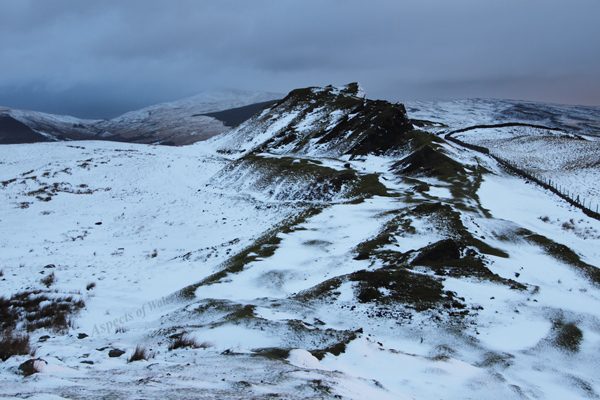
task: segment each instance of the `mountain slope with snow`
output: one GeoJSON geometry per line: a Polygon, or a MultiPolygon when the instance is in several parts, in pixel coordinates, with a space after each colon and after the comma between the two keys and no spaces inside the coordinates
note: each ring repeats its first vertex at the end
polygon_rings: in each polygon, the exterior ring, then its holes
{"type": "Polygon", "coordinates": [[[0,393],[12,399],[32,396],[77,399],[123,398],[322,399],[466,399],[595,398],[599,394],[600,298],[600,223],[547,191],[508,173],[495,159],[412,127],[402,106],[365,99],[357,83],[340,88],[310,88],[297,91],[236,128],[208,141],[181,148],[105,142],[43,143],[0,147],[1,245],[0,310],[15,319],[11,329],[16,334],[28,329],[39,372],[25,377],[18,367],[33,357],[24,353],[0,361],[0,393]],[[54,330],[31,312],[13,313],[44,295],[44,308],[61,301],[73,321],[54,330]],[[138,346],[147,351],[146,360],[131,360],[138,346]]]}
{"type": "MultiPolygon", "coordinates": [[[[208,92],[180,100],[155,105],[127,113],[109,120],[83,120],[68,116],[60,116],[31,111],[0,108],[0,116],[9,117],[28,127],[41,137],[29,141],[88,140],[108,140],[125,142],[185,145],[208,139],[228,129],[222,121],[212,116],[204,115],[212,113],[280,99],[282,95],[273,93],[226,90],[214,92],[208,92]]],[[[0,143],[4,144],[24,142],[24,137],[9,126],[0,122],[0,143]]]]}

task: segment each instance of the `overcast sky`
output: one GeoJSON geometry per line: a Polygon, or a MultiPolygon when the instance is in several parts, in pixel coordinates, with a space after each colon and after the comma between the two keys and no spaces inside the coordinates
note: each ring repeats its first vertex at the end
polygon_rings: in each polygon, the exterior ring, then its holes
{"type": "Polygon", "coordinates": [[[397,101],[482,97],[519,99],[571,104],[600,105],[600,0],[388,0],[384,1],[344,0],[331,1],[255,0],[110,0],[94,1],[72,0],[0,0],[0,105],[91,118],[112,117],[133,109],[194,95],[207,90],[226,88],[286,93],[297,87],[335,85],[356,81],[363,85],[368,97],[397,101]]]}

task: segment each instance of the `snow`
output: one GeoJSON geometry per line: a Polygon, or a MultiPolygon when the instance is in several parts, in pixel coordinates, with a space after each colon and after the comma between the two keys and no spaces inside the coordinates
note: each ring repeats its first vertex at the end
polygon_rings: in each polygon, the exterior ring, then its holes
{"type": "MultiPolygon", "coordinates": [[[[56,279],[53,295],[82,296],[86,307],[74,316],[74,325],[64,334],[43,330],[30,333],[37,355],[47,363],[38,373],[26,378],[17,373],[19,365],[32,357],[20,354],[0,363],[0,394],[8,398],[59,399],[82,398],[267,398],[432,399],[590,398],[600,391],[600,311],[600,290],[582,271],[526,239],[526,230],[572,249],[584,262],[596,266],[600,257],[600,223],[544,190],[502,170],[491,157],[447,145],[448,155],[464,163],[486,167],[473,198],[455,200],[453,184],[433,178],[402,178],[388,171],[394,159],[370,156],[358,160],[302,154],[296,158],[339,170],[350,168],[359,173],[377,173],[391,195],[328,201],[276,200],[253,187],[243,192],[233,185],[245,171],[231,167],[241,154],[223,154],[216,151],[235,143],[247,151],[295,122],[295,113],[277,116],[277,121],[258,136],[223,136],[210,142],[177,148],[105,142],[52,143],[0,146],[0,296],[8,297],[22,290],[45,288],[40,281],[52,263],[56,279]],[[412,228],[393,232],[377,251],[407,253],[452,236],[446,225],[409,213],[420,202],[448,204],[459,215],[467,233],[509,256],[483,254],[485,266],[498,277],[520,283],[525,289],[474,276],[442,276],[421,265],[410,272],[436,279],[464,305],[468,315],[454,319],[445,308],[419,311],[407,304],[385,305],[357,300],[358,283],[347,279],[348,273],[398,267],[375,257],[357,259],[359,245],[377,237],[398,216],[412,228]],[[583,332],[579,352],[570,352],[555,344],[558,328],[571,322],[583,332]],[[168,349],[174,335],[186,333],[197,342],[197,348],[168,349]],[[324,283],[333,287],[328,296],[309,298],[300,295],[324,283]],[[146,361],[126,362],[139,344],[154,355],[146,361]],[[107,356],[110,349],[122,349],[126,353],[117,359],[107,356]],[[271,239],[261,246],[254,245],[272,232],[271,239]],[[416,191],[415,186],[427,184],[427,190],[416,191]],[[188,287],[188,297],[179,291],[188,287]]],[[[318,109],[294,126],[311,130],[320,116],[318,109]]],[[[464,115],[468,124],[484,117],[475,107],[464,115]]],[[[274,182],[266,189],[276,191],[282,185],[295,185],[293,179],[274,182]]],[[[468,104],[455,102],[456,113],[468,104]]],[[[278,154],[261,154],[275,160],[278,154]]]]}
{"type": "Polygon", "coordinates": [[[586,200],[586,204],[592,203],[594,211],[596,205],[600,205],[600,189],[592,183],[600,180],[600,169],[597,163],[597,155],[600,148],[600,142],[593,140],[582,140],[571,135],[552,133],[546,130],[524,127],[509,128],[477,129],[455,135],[456,138],[466,142],[489,148],[493,154],[516,165],[527,172],[543,177],[546,181],[550,180],[556,185],[560,186],[562,192],[567,192],[586,200]]]}
{"type": "Polygon", "coordinates": [[[302,349],[292,349],[287,359],[291,364],[301,368],[309,369],[328,370],[330,369],[321,364],[317,358],[307,351],[302,349]]]}

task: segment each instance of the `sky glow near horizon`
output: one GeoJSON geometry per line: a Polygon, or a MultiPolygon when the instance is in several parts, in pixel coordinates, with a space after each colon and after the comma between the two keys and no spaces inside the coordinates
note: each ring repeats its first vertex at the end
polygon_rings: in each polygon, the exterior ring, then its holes
{"type": "Polygon", "coordinates": [[[74,0],[0,0],[0,32],[4,39],[0,45],[0,106],[28,109],[85,118],[106,118],[161,102],[175,100],[205,91],[225,88],[286,93],[297,87],[335,85],[359,81],[369,97],[393,101],[438,100],[478,97],[516,99],[568,104],[600,105],[600,26],[597,22],[600,6],[598,0],[529,0],[493,2],[474,0],[371,1],[343,0],[320,1],[228,0],[215,2],[143,0],[90,2],[74,0]]]}

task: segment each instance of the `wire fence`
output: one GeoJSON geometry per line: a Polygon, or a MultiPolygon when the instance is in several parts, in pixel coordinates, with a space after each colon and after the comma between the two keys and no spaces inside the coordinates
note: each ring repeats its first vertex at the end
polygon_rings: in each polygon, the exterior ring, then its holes
{"type": "MultiPolygon", "coordinates": [[[[451,132],[446,134],[445,139],[461,146],[490,156],[506,168],[514,173],[523,177],[554,193],[572,205],[582,210],[588,216],[595,219],[600,220],[600,206],[597,204],[593,205],[591,200],[586,199],[581,195],[571,191],[569,189],[550,179],[538,174],[528,172],[522,169],[514,163],[504,159],[497,155],[492,153],[488,148],[467,143],[451,136],[456,133],[463,132],[470,129],[462,129],[462,130],[451,132]]],[[[480,128],[486,126],[477,126],[480,128]]]]}

